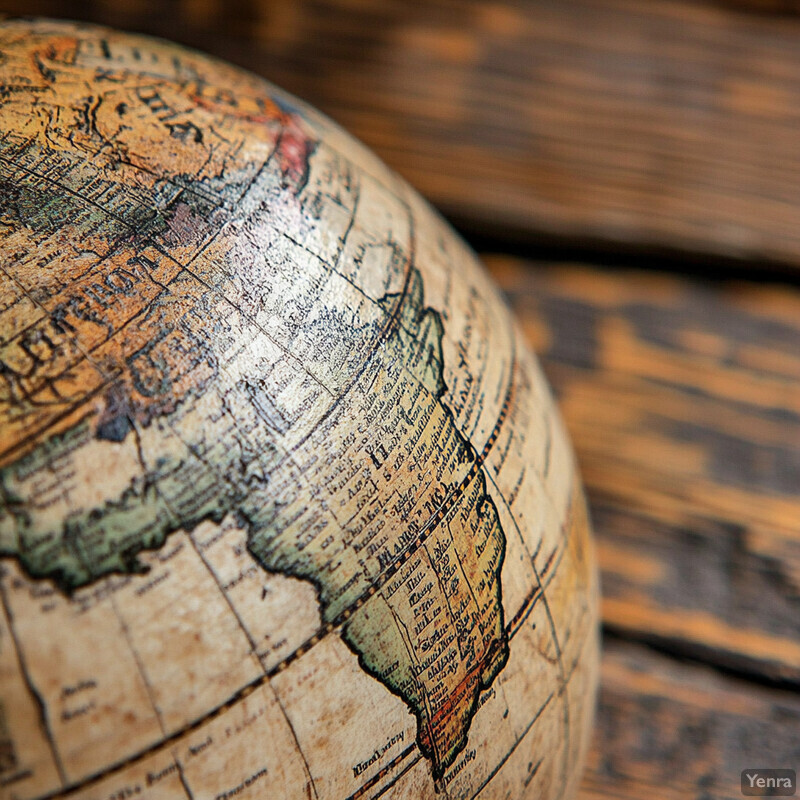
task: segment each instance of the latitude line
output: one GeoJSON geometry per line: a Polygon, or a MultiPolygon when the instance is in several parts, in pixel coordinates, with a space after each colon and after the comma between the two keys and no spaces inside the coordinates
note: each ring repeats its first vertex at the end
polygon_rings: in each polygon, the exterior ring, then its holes
{"type": "MultiPolygon", "coordinates": [[[[303,372],[332,397],[336,395],[303,365],[302,360],[277,341],[254,319],[235,303],[219,288],[210,284],[191,269],[191,264],[223,230],[224,225],[220,225],[209,240],[194,255],[188,264],[183,264],[168,254],[153,240],[148,241],[151,246],[202,286],[236,310],[249,324],[253,326],[288,357],[297,363],[303,372]]],[[[101,204],[83,195],[56,179],[20,165],[15,165],[0,154],[0,160],[12,169],[18,169],[35,179],[44,181],[63,190],[83,203],[93,207],[130,230],[135,232],[138,228],[134,224],[114,213],[101,204]]],[[[238,199],[240,203],[275,154],[274,148],[238,199]]],[[[40,307],[52,323],[52,314],[40,304],[33,300],[25,287],[15,280],[22,289],[26,297],[40,307]]],[[[88,356],[98,348],[104,345],[118,334],[118,330],[101,343],[87,352],[83,352],[84,359],[92,363],[88,356]]],[[[147,309],[142,309],[126,321],[125,325],[142,315],[147,309]]],[[[162,215],[162,211],[157,209],[154,217],[148,220],[148,224],[162,215]]],[[[176,275],[168,284],[172,285],[180,275],[176,275]]],[[[74,364],[64,369],[73,368],[74,364]]]]}
{"type": "MultiPolygon", "coordinates": [[[[505,630],[510,642],[516,636],[541,598],[541,587],[537,587],[524,599],[522,603],[506,626],[505,630]]],[[[366,789],[370,788],[381,778],[386,776],[395,765],[391,762],[352,795],[348,799],[361,797],[366,789]]],[[[390,788],[403,773],[400,773],[394,781],[370,799],[373,800],[382,795],[386,789],[390,788]]],[[[545,583],[545,588],[552,580],[555,573],[551,573],[545,583]]],[[[416,742],[408,747],[411,752],[417,747],[416,742]]],[[[419,760],[420,756],[414,763],[419,760]]]]}
{"type": "MultiPolygon", "coordinates": [[[[466,488],[478,472],[496,440],[507,413],[513,391],[515,370],[513,361],[509,371],[509,382],[504,403],[492,432],[461,483],[445,500],[426,524],[416,542],[395,561],[386,572],[377,577],[376,582],[351,605],[323,627],[295,651],[270,670],[264,677],[250,683],[234,694],[230,699],[202,717],[135,755],[86,778],[70,787],[66,787],[58,792],[45,795],[41,800],[65,796],[100,779],[167,747],[178,739],[217,717],[261,686],[271,677],[284,669],[308,651],[325,635],[342,625],[352,613],[365,603],[397,573],[402,566],[424,543],[456,504],[466,488]]],[[[397,319],[400,302],[392,318],[397,319]]]]}
{"type": "Polygon", "coordinates": [[[509,372],[509,383],[505,400],[493,430],[459,486],[449,494],[423,527],[416,541],[406,550],[354,601],[335,618],[319,628],[314,634],[291,653],[261,676],[242,687],[227,700],[161,740],[133,754],[54,792],[42,796],[37,800],[54,800],[65,797],[131,765],[157,752],[166,749],[178,740],[217,718],[254,692],[305,654],[325,636],[343,624],[390,580],[429,537],[455,505],[466,487],[481,467],[492,448],[506,417],[513,392],[515,370],[513,362],[509,372]]]}
{"type": "Polygon", "coordinates": [[[419,755],[410,762],[394,777],[394,778],[377,792],[370,800],[376,800],[384,794],[390,789],[409,771],[420,761],[422,760],[423,756],[419,755]]]}
{"type": "MultiPolygon", "coordinates": [[[[146,690],[157,719],[163,735],[165,731],[162,717],[160,711],[155,703],[150,685],[142,664],[141,665],[140,660],[128,637],[127,625],[120,617],[114,604],[114,611],[123,628],[123,632],[127,641],[130,650],[137,664],[141,676],[145,684],[146,690]]],[[[47,736],[50,741],[53,754],[62,784],[62,787],[65,787],[67,783],[66,779],[60,759],[56,750],[51,730],[47,724],[46,719],[46,713],[43,705],[39,702],[41,717],[47,736]]],[[[205,282],[200,279],[178,262],[163,252],[160,248],[153,244],[152,246],[176,264],[180,269],[185,271],[199,282],[205,284],[205,282]]],[[[91,355],[94,349],[90,349],[88,353],[86,352],[83,353],[84,359],[96,369],[103,378],[103,370],[98,365],[94,364],[91,355]]],[[[117,218],[114,215],[107,211],[102,207],[86,198],[84,198],[66,187],[61,187],[74,194],[80,199],[95,206],[113,218],[117,218]]],[[[20,665],[27,682],[30,683],[27,672],[23,665],[21,652],[16,641],[16,637],[12,629],[12,634],[17,645],[17,649],[18,659],[20,659],[20,665]]],[[[48,318],[53,319],[50,313],[32,298],[29,295],[28,291],[15,280],[22,289],[24,293],[34,304],[38,305],[44,311],[48,318]]],[[[177,759],[176,760],[173,753],[173,758],[177,767],[181,773],[181,782],[189,795],[191,796],[191,793],[186,785],[182,772],[180,763],[177,759]]],[[[101,390],[115,378],[106,378],[104,382],[97,388],[93,394],[101,390]]],[[[196,457],[198,457],[192,448],[188,446],[174,430],[174,426],[171,425],[173,432],[187,447],[196,457]]],[[[81,404],[85,403],[87,398],[83,398],[81,402],[75,405],[73,409],[64,413],[71,413],[72,410],[76,410],[81,404]]],[[[0,591],[2,591],[4,605],[6,600],[5,592],[5,588],[0,581],[0,591]]],[[[316,796],[316,789],[314,786],[313,779],[308,771],[308,766],[306,762],[306,769],[316,796]]],[[[58,186],[62,186],[57,182],[44,176],[36,176],[39,177],[44,177],[44,179],[58,186]]],[[[32,688],[32,684],[28,687],[31,691],[36,701],[39,697],[32,688]]],[[[221,292],[214,292],[220,295],[235,308],[235,305],[228,300],[221,292]]],[[[292,727],[290,722],[287,716],[286,720],[292,730],[293,735],[295,730],[292,727]]],[[[121,219],[119,221],[131,228],[132,226],[121,219]]],[[[167,739],[162,739],[162,742],[166,744],[169,740],[169,736],[167,739]]],[[[285,350],[276,342],[275,343],[281,350],[285,350]]],[[[79,350],[82,350],[76,341],[75,343],[79,350]]],[[[267,337],[271,339],[266,332],[262,331],[267,337]]],[[[10,613],[6,605],[7,616],[10,613]]],[[[305,763],[305,759],[301,750],[301,755],[305,763]]],[[[0,156],[0,160],[8,162],[0,156]]],[[[136,314],[131,319],[135,318],[140,315],[136,314]]],[[[291,355],[288,351],[284,351],[287,355],[291,355]]],[[[309,377],[315,378],[309,372],[309,377]]],[[[279,700],[279,705],[281,705],[281,709],[283,712],[283,708],[279,700]]],[[[237,309],[240,313],[244,316],[243,312],[237,309]]],[[[255,322],[256,327],[261,328],[255,322]]],[[[238,614],[234,612],[237,618],[238,620],[238,614]]],[[[129,319],[126,324],[131,321],[129,319]]]]}
{"type": "MultiPolygon", "coordinates": [[[[526,726],[501,761],[496,764],[492,772],[471,796],[470,800],[475,800],[502,768],[519,745],[526,737],[547,707],[556,693],[552,691],[543,704],[529,721],[526,726]]],[[[397,765],[401,759],[397,757],[346,800],[354,800],[361,797],[365,791],[384,777],[397,765]]],[[[421,759],[420,755],[388,784],[370,799],[375,800],[379,797],[398,780],[415,764],[421,759]]],[[[580,658],[578,654],[571,664],[567,679],[570,680],[580,658]]],[[[410,754],[418,745],[412,744],[407,749],[410,754]]],[[[521,628],[518,627],[512,636],[521,628]]]]}
{"type": "MultiPolygon", "coordinates": [[[[294,739],[315,797],[319,796],[306,758],[299,744],[295,730],[275,689],[268,680],[267,672],[258,655],[256,644],[249,629],[245,624],[240,614],[223,588],[215,571],[203,554],[192,532],[187,532],[187,537],[200,560],[208,571],[213,583],[219,591],[250,646],[253,659],[262,677],[267,677],[266,684],[270,687],[294,739]]],[[[197,454],[191,446],[183,440],[171,426],[176,437],[187,449],[190,453],[200,460],[209,470],[216,473],[215,469],[197,454]]],[[[178,518],[169,500],[156,485],[156,490],[173,515],[178,518]]],[[[178,768],[181,772],[181,782],[187,788],[187,782],[183,774],[181,762],[173,752],[173,758],[178,768]]],[[[144,677],[144,670],[132,645],[131,649],[144,677]]],[[[149,682],[145,679],[149,695],[150,691],[149,682]]],[[[161,723],[160,713],[156,710],[161,723]]],[[[221,479],[217,472],[218,479],[221,479]]]]}
{"type": "MultiPolygon", "coordinates": [[[[304,443],[330,414],[363,374],[371,356],[366,359],[351,381],[338,396],[306,369],[300,358],[274,339],[256,320],[251,318],[219,288],[209,284],[189,267],[220,234],[225,225],[221,225],[185,265],[168,254],[153,240],[149,240],[149,245],[193,279],[213,293],[232,308],[283,352],[285,356],[300,364],[301,370],[332,397],[334,402],[302,440],[293,446],[291,452],[304,443]]],[[[401,197],[370,173],[365,174],[391,195],[405,208],[409,227],[409,249],[407,261],[408,268],[402,289],[398,294],[398,302],[392,313],[384,312],[389,318],[380,338],[390,335],[392,329],[399,326],[399,311],[407,294],[415,258],[415,229],[413,215],[406,199],[401,197]]],[[[104,207],[54,179],[20,166],[22,170],[35,178],[44,180],[74,195],[78,200],[94,207],[131,230],[135,230],[135,226],[114,214],[104,207]]],[[[112,379],[102,383],[95,390],[43,425],[33,434],[34,438],[59,421],[84,405],[119,376],[115,375],[112,379]]],[[[82,352],[84,358],[64,369],[71,369],[83,359],[103,374],[91,357],[95,350],[105,345],[131,323],[142,315],[147,309],[142,309],[125,322],[115,333],[93,348],[86,351],[75,342],[76,347],[82,352]]],[[[354,223],[360,195],[360,190],[357,194],[350,221],[343,237],[337,257],[338,262],[346,246],[346,241],[354,223]]],[[[275,154],[277,148],[273,148],[239,199],[244,198],[275,154]]],[[[41,309],[52,325],[52,314],[39,303],[32,299],[27,289],[15,280],[22,290],[25,296],[41,309]]],[[[317,254],[313,254],[329,272],[347,280],[336,266],[332,266],[317,254]]],[[[0,453],[0,459],[29,444],[32,436],[28,436],[25,443],[20,442],[0,453]]],[[[352,166],[356,166],[334,148],[329,149],[352,166]]],[[[6,157],[0,156],[0,160],[12,166],[6,157]]],[[[365,298],[378,303],[364,293],[365,298]]],[[[177,274],[170,284],[177,279],[177,274]]]]}
{"type": "MultiPolygon", "coordinates": [[[[455,504],[460,497],[462,495],[458,494],[452,504],[451,507],[455,504]]],[[[195,277],[191,271],[187,270],[187,272],[195,277]]],[[[433,529],[435,528],[431,528],[431,532],[433,529]]],[[[87,198],[83,198],[84,200],[87,198]]],[[[463,493],[463,490],[462,491],[463,493]]]]}
{"type": "MultiPolygon", "coordinates": [[[[554,691],[549,696],[544,706],[542,706],[532,720],[528,723],[523,731],[517,738],[510,750],[478,789],[471,797],[470,800],[475,800],[481,794],[488,784],[502,768],[519,745],[528,734],[554,695],[554,691]]],[[[573,661],[566,676],[567,683],[570,681],[580,659],[580,653],[573,661]]]]}
{"type": "MultiPolygon", "coordinates": [[[[12,170],[16,169],[21,171],[32,178],[46,182],[71,195],[78,199],[82,202],[95,208],[103,213],[108,217],[123,225],[128,229],[135,230],[136,226],[126,220],[126,219],[115,214],[100,204],[88,197],[85,197],[75,190],[70,187],[47,175],[42,174],[18,164],[14,164],[8,160],[5,156],[0,155],[0,161],[9,166],[12,170]]],[[[148,223],[161,214],[157,211],[154,217],[147,220],[148,223]]]]}
{"type": "MultiPolygon", "coordinates": [[[[338,396],[304,366],[302,359],[276,340],[253,318],[228,297],[222,289],[209,283],[192,269],[191,265],[222,232],[225,225],[221,225],[210,238],[192,257],[186,265],[168,254],[155,240],[148,240],[149,245],[174,264],[187,275],[232,308],[282,352],[288,358],[297,363],[302,371],[334,400],[329,412],[339,403],[357,381],[370,358],[368,357],[349,385],[345,387],[338,396]]],[[[405,209],[408,216],[409,232],[409,252],[407,260],[408,268],[402,289],[398,294],[398,303],[392,313],[385,312],[388,321],[379,338],[384,338],[391,333],[391,328],[399,326],[399,311],[406,296],[413,271],[415,244],[413,217],[406,201],[391,193],[405,209]]],[[[100,205],[63,185],[56,180],[21,167],[35,177],[40,177],[71,193],[80,200],[97,208],[108,216],[126,226],[131,230],[135,230],[135,226],[100,205]]],[[[243,200],[274,155],[274,149],[264,162],[239,199],[243,200]]],[[[353,209],[350,222],[341,241],[341,247],[337,256],[337,261],[345,249],[347,236],[352,228],[357,209],[357,202],[353,209]]],[[[330,272],[347,281],[347,279],[339,270],[314,253],[315,258],[330,272]]],[[[85,353],[83,357],[91,363],[90,354],[113,338],[113,335],[85,353]]],[[[148,309],[142,309],[131,317],[120,330],[139,317],[148,309]]],[[[44,307],[40,306],[50,320],[53,316],[44,307]]],[[[179,277],[180,272],[167,284],[172,285],[179,277]]],[[[326,419],[327,413],[318,421],[317,425],[326,419]]],[[[25,287],[20,285],[26,295],[31,299],[25,287]]],[[[376,301],[363,295],[378,305],[376,301]]],[[[379,185],[383,188],[383,184],[376,180],[379,185]]],[[[295,241],[287,236],[290,241],[295,241]]]]}
{"type": "MultiPolygon", "coordinates": [[[[452,502],[450,503],[450,507],[454,506],[457,501],[463,493],[463,486],[461,490],[462,491],[453,493],[452,498],[452,502]]],[[[397,318],[397,309],[396,309],[390,320],[390,326],[392,321],[394,321],[396,325],[399,325],[399,321],[397,318]]],[[[477,465],[478,461],[482,462],[478,465],[478,469],[482,464],[484,457],[485,459],[485,455],[483,452],[476,461],[477,465]]],[[[189,270],[187,270],[188,273],[197,279],[202,283],[203,281],[200,279],[189,270]]],[[[428,534],[429,536],[431,531],[438,525],[438,521],[433,525],[431,526],[428,534]]],[[[472,476],[470,477],[474,477],[474,475],[477,471],[477,469],[474,470],[471,470],[472,476]]],[[[397,570],[395,569],[388,578],[395,574],[397,570]]],[[[503,419],[499,419],[497,425],[501,424],[503,419]]],[[[492,441],[489,446],[491,447],[492,441]]],[[[238,308],[237,310],[239,310],[241,314],[241,312],[238,308]]]]}
{"type": "MultiPolygon", "coordinates": [[[[416,743],[412,743],[380,770],[363,784],[353,793],[346,798],[346,800],[357,800],[362,797],[364,793],[374,786],[393,769],[417,749],[416,743]]],[[[412,762],[410,766],[414,764],[419,760],[420,756],[412,762]]],[[[398,778],[404,773],[401,773],[398,778]]]]}

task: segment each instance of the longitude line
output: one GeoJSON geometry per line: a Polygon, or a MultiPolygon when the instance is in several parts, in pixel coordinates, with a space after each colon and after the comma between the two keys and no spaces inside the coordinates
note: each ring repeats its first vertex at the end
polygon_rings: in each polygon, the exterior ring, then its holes
{"type": "MultiPolygon", "coordinates": [[[[240,628],[249,642],[252,652],[262,674],[266,676],[266,671],[258,656],[256,642],[230,598],[221,585],[213,568],[202,553],[192,533],[188,536],[198,556],[205,566],[228,606],[237,621],[240,628]]],[[[301,747],[294,727],[275,688],[267,678],[266,683],[270,688],[290,730],[303,762],[314,796],[318,797],[316,786],[306,757],[301,747]]]]}
{"type": "Polygon", "coordinates": [[[13,615],[10,608],[3,573],[0,577],[0,595],[10,634],[14,644],[18,663],[23,680],[30,695],[39,713],[40,723],[47,739],[62,786],[67,784],[66,773],[47,718],[47,708],[42,698],[34,685],[27,668],[27,664],[21,648],[19,640],[13,625],[13,615]]]}

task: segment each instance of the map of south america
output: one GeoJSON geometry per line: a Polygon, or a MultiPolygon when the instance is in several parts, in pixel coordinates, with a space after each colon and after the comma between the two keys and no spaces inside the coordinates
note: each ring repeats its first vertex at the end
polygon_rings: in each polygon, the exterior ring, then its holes
{"type": "Polygon", "coordinates": [[[406,704],[417,720],[417,744],[439,779],[465,747],[480,693],[491,686],[509,658],[501,579],[507,543],[479,453],[458,425],[446,401],[443,316],[426,303],[424,279],[414,254],[414,223],[406,203],[316,137],[301,113],[278,100],[226,96],[177,65],[129,74],[98,43],[93,51],[66,37],[42,51],[19,92],[48,92],[54,82],[74,99],[69,122],[47,112],[25,118],[21,133],[0,139],[0,162],[9,199],[1,214],[5,247],[21,255],[4,266],[16,296],[3,307],[9,334],[0,348],[0,554],[13,559],[34,579],[53,582],[65,596],[117,574],[134,575],[147,570],[140,555],[163,548],[174,533],[233,518],[246,532],[247,549],[263,570],[310,582],[316,593],[324,632],[338,631],[363,670],[406,704]],[[79,63],[107,71],[106,92],[88,96],[75,74],[79,63]],[[82,478],[81,463],[94,458],[130,466],[130,474],[82,478]],[[232,122],[252,129],[259,146],[247,149],[229,135],[232,122]],[[143,143],[161,137],[181,169],[143,143]],[[69,243],[52,236],[56,224],[76,232],[69,243]],[[24,305],[34,322],[23,325],[13,313],[24,305]]]}

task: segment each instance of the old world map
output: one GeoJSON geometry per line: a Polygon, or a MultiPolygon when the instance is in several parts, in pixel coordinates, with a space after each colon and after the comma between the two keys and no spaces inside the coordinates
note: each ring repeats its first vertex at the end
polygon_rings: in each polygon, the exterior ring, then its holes
{"type": "Polygon", "coordinates": [[[300,798],[561,796],[570,793],[584,746],[593,697],[596,599],[584,506],[569,447],[541,374],[489,280],[468,249],[410,188],[331,122],[275,87],[233,67],[165,43],[67,23],[10,21],[0,25],[0,613],[0,797],[300,798]]]}

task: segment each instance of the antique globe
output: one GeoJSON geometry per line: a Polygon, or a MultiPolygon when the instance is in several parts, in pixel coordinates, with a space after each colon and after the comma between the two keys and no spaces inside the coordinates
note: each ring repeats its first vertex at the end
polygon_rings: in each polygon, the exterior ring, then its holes
{"type": "Polygon", "coordinates": [[[0,649],[0,796],[12,799],[51,798],[194,800],[397,798],[563,798],[575,792],[591,726],[597,673],[597,584],[585,504],[567,437],[542,374],[490,278],[465,244],[408,185],[330,120],[258,77],[178,46],[91,26],[51,21],[11,20],[0,24],[0,649]]]}

